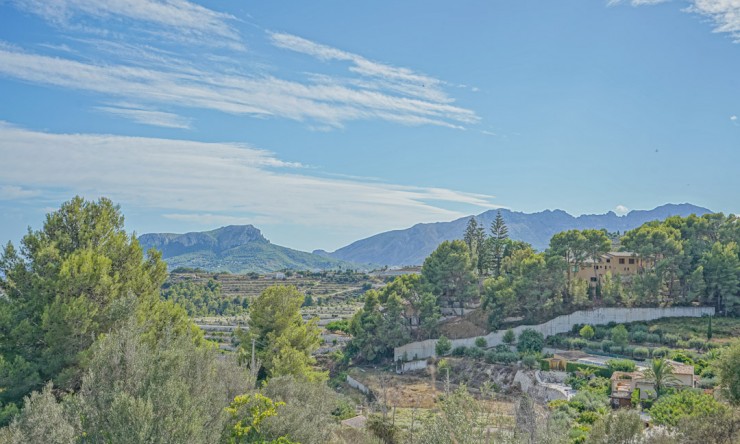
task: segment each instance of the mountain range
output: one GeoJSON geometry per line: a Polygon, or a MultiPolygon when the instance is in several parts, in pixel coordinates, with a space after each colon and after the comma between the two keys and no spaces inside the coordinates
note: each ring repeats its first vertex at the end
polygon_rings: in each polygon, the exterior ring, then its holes
{"type": "Polygon", "coordinates": [[[211,231],[180,234],[162,233],[145,234],[139,237],[139,242],[145,250],[152,248],[159,250],[170,269],[181,267],[196,268],[214,272],[225,271],[232,273],[244,273],[251,272],[266,273],[286,269],[311,270],[319,270],[343,268],[357,268],[356,264],[351,264],[338,259],[295,250],[270,243],[262,234],[260,230],[251,225],[227,226],[211,231]]]}
{"type": "MultiPolygon", "coordinates": [[[[540,251],[548,247],[550,238],[556,233],[572,229],[605,229],[610,232],[623,232],[636,228],[649,221],[664,219],[671,216],[687,216],[693,214],[701,215],[712,212],[708,209],[689,204],[667,204],[651,210],[634,210],[623,216],[619,216],[611,211],[605,214],[573,216],[561,210],[548,210],[530,214],[503,209],[499,210],[490,210],[476,216],[477,222],[488,229],[499,211],[508,227],[508,233],[510,238],[527,242],[540,251]]],[[[436,249],[439,244],[447,240],[461,239],[471,215],[449,222],[421,223],[407,229],[397,230],[381,233],[355,242],[330,253],[318,250],[313,253],[350,262],[379,264],[391,266],[420,265],[429,254],[436,249]]]]}

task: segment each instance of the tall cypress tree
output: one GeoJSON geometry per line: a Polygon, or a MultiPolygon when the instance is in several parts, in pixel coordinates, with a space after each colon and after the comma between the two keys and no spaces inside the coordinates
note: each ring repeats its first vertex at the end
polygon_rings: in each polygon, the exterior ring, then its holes
{"type": "Polygon", "coordinates": [[[491,226],[491,257],[493,261],[495,275],[499,277],[501,270],[501,266],[503,259],[506,243],[508,239],[508,228],[505,223],[500,211],[498,211],[496,217],[491,226]]]}

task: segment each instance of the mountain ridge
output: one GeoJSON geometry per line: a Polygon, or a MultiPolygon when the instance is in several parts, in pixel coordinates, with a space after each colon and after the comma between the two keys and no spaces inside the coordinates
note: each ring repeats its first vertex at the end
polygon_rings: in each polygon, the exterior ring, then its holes
{"type": "MultiPolygon", "coordinates": [[[[671,216],[687,216],[691,214],[702,215],[713,211],[688,203],[682,204],[665,204],[650,210],[633,210],[621,217],[612,211],[602,214],[589,214],[573,216],[562,210],[545,210],[534,213],[515,212],[507,209],[489,210],[474,217],[488,229],[500,210],[509,230],[509,236],[513,239],[528,242],[539,250],[545,249],[553,235],[559,232],[571,229],[605,228],[610,232],[622,232],[630,230],[652,220],[661,220],[671,216]]],[[[319,252],[333,258],[352,262],[381,264],[391,266],[420,265],[429,254],[443,241],[462,238],[466,226],[471,216],[466,216],[449,222],[420,223],[408,228],[380,233],[354,242],[331,253],[319,252]]]]}
{"type": "Polygon", "coordinates": [[[160,250],[163,259],[171,269],[180,267],[197,268],[213,272],[226,271],[232,273],[258,272],[263,273],[272,272],[285,269],[320,270],[342,268],[358,268],[357,265],[326,256],[321,256],[273,244],[262,235],[261,231],[252,225],[230,225],[213,230],[201,232],[190,232],[181,234],[169,233],[150,233],[139,236],[139,242],[145,250],[152,248],[160,250]]]}

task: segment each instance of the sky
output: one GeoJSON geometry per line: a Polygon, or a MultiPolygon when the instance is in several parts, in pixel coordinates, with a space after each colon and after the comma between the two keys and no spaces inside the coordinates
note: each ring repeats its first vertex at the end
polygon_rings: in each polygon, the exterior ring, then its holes
{"type": "Polygon", "coordinates": [[[137,233],[202,231],[233,224],[254,224],[274,243],[303,250],[333,250],[363,237],[424,222],[446,221],[500,207],[529,212],[560,208],[574,215],[649,209],[663,204],[688,202],[726,213],[740,212],[740,0],[558,0],[311,2],[285,1],[253,2],[213,0],[0,0],[0,242],[18,241],[28,228],[40,229],[45,214],[77,194],[90,199],[107,196],[122,207],[128,230],[137,233]]]}

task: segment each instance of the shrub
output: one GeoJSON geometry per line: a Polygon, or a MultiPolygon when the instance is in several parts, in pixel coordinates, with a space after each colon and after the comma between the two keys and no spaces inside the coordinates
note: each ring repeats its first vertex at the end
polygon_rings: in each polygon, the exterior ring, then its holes
{"type": "Polygon", "coordinates": [[[660,335],[653,333],[648,333],[645,342],[653,344],[659,344],[661,343],[661,339],[660,335]]]}
{"type": "Polygon", "coordinates": [[[652,354],[653,358],[661,358],[665,357],[670,354],[670,349],[666,347],[658,347],[653,350],[652,354]]]}
{"type": "Polygon", "coordinates": [[[670,359],[679,362],[691,365],[694,365],[694,361],[686,352],[681,350],[676,350],[678,351],[673,351],[670,355],[670,359]]]}
{"type": "Polygon", "coordinates": [[[608,361],[607,362],[608,368],[612,371],[632,372],[636,370],[636,365],[633,361],[626,359],[613,359],[608,361]]]}
{"type": "Polygon", "coordinates": [[[676,343],[676,347],[683,349],[686,349],[691,348],[689,342],[689,341],[684,340],[680,340],[676,343]]]}
{"type": "Polygon", "coordinates": [[[326,330],[333,332],[342,331],[340,332],[349,333],[349,320],[338,320],[329,322],[326,326],[326,330]]]}
{"type": "Polygon", "coordinates": [[[464,352],[465,356],[475,359],[482,359],[485,353],[481,348],[475,347],[469,347],[464,352]]]}
{"type": "Polygon", "coordinates": [[[505,344],[509,344],[509,345],[514,343],[516,339],[515,333],[511,329],[507,329],[502,339],[505,344]]]}
{"type": "Polygon", "coordinates": [[[585,347],[585,348],[593,350],[599,350],[601,347],[601,343],[599,342],[592,341],[588,341],[585,347]]]}
{"type": "Polygon", "coordinates": [[[522,365],[527,368],[530,369],[534,369],[538,367],[538,361],[535,355],[529,354],[527,354],[523,356],[522,361],[522,365]]]}
{"type": "Polygon", "coordinates": [[[544,371],[549,371],[550,369],[549,361],[542,359],[538,361],[539,365],[539,368],[544,371]]]}
{"type": "Polygon", "coordinates": [[[587,340],[580,338],[573,338],[568,341],[569,348],[573,349],[577,349],[579,350],[585,348],[587,344],[587,340]]]}
{"type": "Polygon", "coordinates": [[[625,347],[624,347],[622,351],[622,354],[626,356],[633,356],[634,351],[635,347],[629,346],[625,347]]]}
{"type": "Polygon", "coordinates": [[[499,352],[494,354],[494,361],[498,363],[505,364],[510,364],[514,363],[518,361],[518,354],[514,352],[499,352]]]}
{"type": "Polygon", "coordinates": [[[704,347],[705,343],[704,339],[694,337],[689,340],[689,344],[692,349],[700,350],[704,347]]]}
{"type": "Polygon", "coordinates": [[[663,336],[662,340],[663,344],[670,346],[675,346],[680,339],[677,335],[668,333],[664,335],[663,336]]]}
{"type": "Polygon", "coordinates": [[[645,331],[640,330],[635,332],[632,335],[632,341],[639,344],[646,342],[648,335],[649,334],[645,331]]]}
{"type": "Polygon", "coordinates": [[[614,345],[613,341],[607,340],[606,339],[601,342],[601,349],[605,352],[609,352],[614,345]]]}
{"type": "Polygon", "coordinates": [[[593,327],[589,325],[585,325],[580,329],[579,334],[580,336],[586,340],[589,340],[593,338],[595,334],[593,327]]]}
{"type": "Polygon", "coordinates": [[[633,356],[638,359],[645,359],[650,356],[649,355],[649,351],[647,348],[643,347],[638,347],[633,350],[633,356]]]}
{"type": "Polygon", "coordinates": [[[451,350],[453,351],[450,353],[454,356],[461,357],[465,355],[466,353],[467,347],[463,346],[459,346],[451,350]]]}
{"type": "Polygon", "coordinates": [[[524,329],[519,336],[517,346],[517,350],[520,352],[541,352],[544,346],[544,336],[540,333],[532,329],[524,329]]]}
{"type": "Polygon", "coordinates": [[[567,346],[569,339],[563,336],[559,335],[552,335],[554,336],[549,336],[546,341],[547,344],[553,347],[557,348],[561,348],[567,346]]]}
{"type": "Polygon", "coordinates": [[[437,356],[443,356],[450,352],[452,345],[451,341],[447,338],[445,336],[441,336],[437,341],[435,347],[435,351],[437,356]]]}
{"type": "Polygon", "coordinates": [[[475,346],[479,348],[486,348],[488,345],[486,339],[482,337],[478,337],[475,341],[475,346]]]}
{"type": "Polygon", "coordinates": [[[510,352],[511,350],[509,346],[504,344],[499,344],[494,347],[495,352],[501,353],[510,352]]]}
{"type": "Polygon", "coordinates": [[[493,351],[489,351],[485,353],[484,359],[486,363],[491,364],[497,362],[496,359],[496,352],[493,351]]]}

